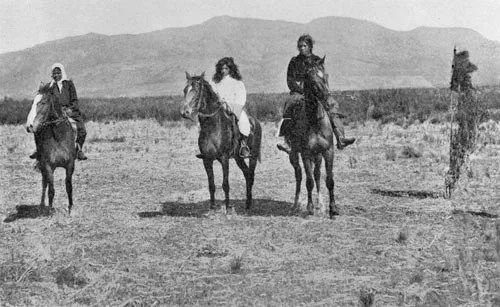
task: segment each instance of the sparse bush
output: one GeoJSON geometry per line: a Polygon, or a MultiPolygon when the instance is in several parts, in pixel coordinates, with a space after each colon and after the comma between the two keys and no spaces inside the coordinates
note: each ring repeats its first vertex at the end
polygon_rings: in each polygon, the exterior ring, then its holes
{"type": "Polygon", "coordinates": [[[401,230],[398,234],[398,238],[397,236],[396,240],[398,243],[405,244],[408,238],[408,235],[406,230],[401,230]]]}
{"type": "Polygon", "coordinates": [[[232,274],[236,274],[239,273],[242,269],[243,260],[243,256],[239,255],[240,256],[234,256],[236,257],[232,258],[230,265],[230,271],[232,274]]]}
{"type": "Polygon", "coordinates": [[[410,285],[416,283],[422,283],[424,276],[422,272],[418,272],[414,274],[410,277],[409,283],[410,285]]]}
{"type": "Polygon", "coordinates": [[[394,147],[388,147],[390,148],[386,148],[385,152],[385,156],[386,160],[393,161],[397,160],[396,159],[396,152],[394,147]]]}
{"type": "Polygon", "coordinates": [[[71,265],[71,266],[63,268],[59,268],[54,275],[56,279],[56,283],[61,289],[65,285],[71,288],[81,288],[85,286],[89,281],[83,272],[75,267],[76,266],[71,265]]]}
{"type": "Polygon", "coordinates": [[[370,307],[375,306],[375,296],[376,292],[375,289],[369,288],[371,289],[364,289],[364,288],[360,290],[359,301],[359,306],[362,307],[370,307]]]}
{"type": "Polygon", "coordinates": [[[414,148],[414,147],[407,145],[408,146],[404,146],[402,150],[402,156],[408,158],[420,158],[422,155],[422,153],[414,148]]]}

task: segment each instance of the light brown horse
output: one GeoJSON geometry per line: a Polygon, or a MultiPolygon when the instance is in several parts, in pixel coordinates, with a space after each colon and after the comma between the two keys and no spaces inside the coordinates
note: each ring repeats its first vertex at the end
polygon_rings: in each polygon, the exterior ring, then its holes
{"type": "Polygon", "coordinates": [[[252,127],[252,132],[249,137],[247,143],[250,149],[251,155],[248,166],[243,157],[238,156],[239,148],[235,141],[238,137],[237,127],[235,128],[233,119],[227,112],[210,85],[204,78],[204,74],[197,76],[191,76],[186,71],[187,84],[184,90],[184,99],[180,114],[185,118],[195,120],[197,115],[201,128],[198,140],[199,149],[203,157],[203,164],[208,177],[209,190],[210,194],[210,208],[209,215],[213,214],[215,210],[215,187],[213,169],[213,163],[215,159],[220,162],[222,166],[223,176],[223,182],[222,186],[225,194],[225,207],[221,208],[223,213],[236,214],[234,208],[229,200],[229,159],[234,158],[237,165],[242,171],[246,181],[246,210],[250,209],[252,204],[252,190],[257,162],[260,160],[260,153],[262,130],[259,122],[253,117],[249,115],[249,119],[252,127]]]}
{"type": "Polygon", "coordinates": [[[49,211],[52,208],[55,191],[54,186],[54,170],[58,167],[65,168],[66,174],[65,182],[69,205],[68,206],[68,213],[71,214],[71,210],[73,206],[72,189],[72,177],[74,170],[76,152],[75,143],[75,133],[57,98],[48,85],[41,86],[38,93],[42,95],[42,99],[36,104],[36,115],[33,124],[33,130],[38,151],[40,155],[37,165],[42,175],[42,193],[40,206],[43,213],[45,209],[45,194],[48,186],[49,211]]]}
{"type": "Polygon", "coordinates": [[[292,150],[289,156],[289,160],[293,167],[295,172],[296,183],[295,200],[294,204],[295,208],[299,208],[299,201],[302,176],[302,170],[299,161],[299,153],[301,155],[306,177],[306,186],[308,194],[307,210],[309,214],[314,214],[314,206],[312,196],[312,191],[315,185],[320,200],[320,181],[322,160],[324,159],[325,163],[326,179],[326,185],[329,191],[329,215],[331,219],[338,214],[338,209],[335,203],[334,194],[333,164],[334,156],[333,129],[328,115],[323,106],[327,101],[330,94],[328,83],[324,70],[324,58],[319,61],[310,63],[305,77],[304,86],[304,103],[296,116],[295,120],[296,124],[292,131],[290,138],[290,142],[292,150]]]}

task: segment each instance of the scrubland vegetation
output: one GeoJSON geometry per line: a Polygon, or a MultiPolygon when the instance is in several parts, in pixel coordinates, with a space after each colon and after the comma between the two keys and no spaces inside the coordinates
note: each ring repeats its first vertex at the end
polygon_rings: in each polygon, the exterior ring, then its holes
{"type": "MultiPolygon", "coordinates": [[[[340,103],[342,112],[347,116],[346,121],[361,122],[374,119],[384,123],[406,121],[410,122],[430,120],[435,123],[444,121],[449,110],[450,100],[450,91],[446,89],[429,89],[394,89],[334,92],[334,96],[340,103]]],[[[160,122],[181,120],[179,112],[179,107],[182,100],[182,96],[162,96],[164,97],[110,98],[80,98],[80,107],[87,121],[99,122],[113,120],[144,119],[155,119],[160,122]]],[[[248,94],[248,107],[251,113],[255,115],[260,121],[276,121],[280,119],[282,110],[287,93],[279,94],[248,94]]],[[[0,103],[0,124],[19,124],[24,122],[31,106],[31,100],[16,101],[5,97],[0,103]]],[[[489,109],[500,109],[500,87],[482,87],[480,97],[489,109]]],[[[493,119],[500,118],[500,113],[492,113],[493,119]]]]}

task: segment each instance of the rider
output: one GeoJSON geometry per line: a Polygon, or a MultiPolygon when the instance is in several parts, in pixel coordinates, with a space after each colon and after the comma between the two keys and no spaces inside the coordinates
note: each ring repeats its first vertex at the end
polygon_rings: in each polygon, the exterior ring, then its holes
{"type": "Polygon", "coordinates": [[[247,142],[251,129],[248,116],[245,110],[246,98],[246,89],[237,65],[235,63],[232,57],[224,57],[217,62],[216,67],[216,71],[213,77],[213,81],[211,84],[214,91],[218,96],[220,101],[224,103],[236,116],[238,120],[238,127],[240,134],[240,156],[244,158],[250,158],[250,151],[247,142]]]}
{"type": "MultiPolygon", "coordinates": [[[[284,143],[277,144],[277,148],[290,154],[291,150],[289,142],[289,138],[291,131],[295,124],[294,119],[294,113],[298,106],[302,105],[304,101],[304,92],[303,85],[307,67],[307,63],[318,62],[321,58],[313,54],[312,51],[314,42],[312,37],[307,34],[300,36],[297,42],[297,47],[300,53],[291,59],[288,66],[287,75],[287,84],[290,90],[290,94],[285,103],[283,114],[283,119],[280,126],[279,132],[279,136],[284,136],[284,143]]],[[[355,138],[345,138],[344,129],[339,110],[338,102],[330,95],[326,106],[332,125],[333,131],[337,141],[337,148],[341,150],[354,143],[355,138]]]]}
{"type": "MultiPolygon", "coordinates": [[[[53,82],[52,80],[49,86],[49,91],[58,98],[67,116],[71,118],[76,122],[77,132],[76,142],[77,150],[77,154],[76,158],[79,160],[86,160],[87,158],[82,150],[85,139],[87,134],[82,116],[82,114],[79,109],[76,89],[72,80],[68,79],[63,65],[59,63],[53,64],[51,69],[53,82]]],[[[39,152],[35,150],[29,157],[32,159],[39,159],[39,152]]]]}

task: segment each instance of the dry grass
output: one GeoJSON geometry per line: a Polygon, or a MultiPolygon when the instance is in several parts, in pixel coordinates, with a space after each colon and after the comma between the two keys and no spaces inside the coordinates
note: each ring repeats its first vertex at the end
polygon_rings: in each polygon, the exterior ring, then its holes
{"type": "MultiPolygon", "coordinates": [[[[299,306],[404,306],[495,306],[500,300],[500,243],[498,158],[489,153],[498,150],[500,135],[488,134],[494,140],[470,160],[475,170],[487,170],[463,181],[451,200],[430,197],[443,190],[442,181],[448,160],[439,158],[448,154],[446,126],[425,123],[405,127],[368,122],[363,126],[351,126],[347,134],[362,137],[364,141],[337,153],[335,160],[336,198],[343,214],[334,220],[304,216],[291,210],[294,185],[293,171],[284,154],[275,149],[276,126],[264,124],[262,163],[257,166],[254,207],[244,214],[244,178],[232,161],[230,169],[231,199],[240,215],[233,219],[202,217],[208,209],[206,176],[201,162],[194,157],[197,152],[197,127],[182,122],[162,125],[155,121],[142,120],[107,123],[88,123],[89,139],[100,140],[86,144],[89,160],[78,163],[74,179],[74,216],[67,217],[63,170],[56,171],[55,213],[50,216],[16,215],[16,206],[36,207],[41,189],[40,174],[32,171],[32,162],[27,156],[34,148],[32,136],[25,134],[20,126],[0,126],[0,218],[11,218],[9,223],[0,223],[0,305],[29,306],[299,306]],[[384,157],[387,147],[401,153],[405,145],[423,150],[419,159],[388,159],[384,157]]],[[[221,169],[216,166],[217,199],[221,200],[221,169]]],[[[324,184],[321,195],[327,200],[324,184]]]]}

